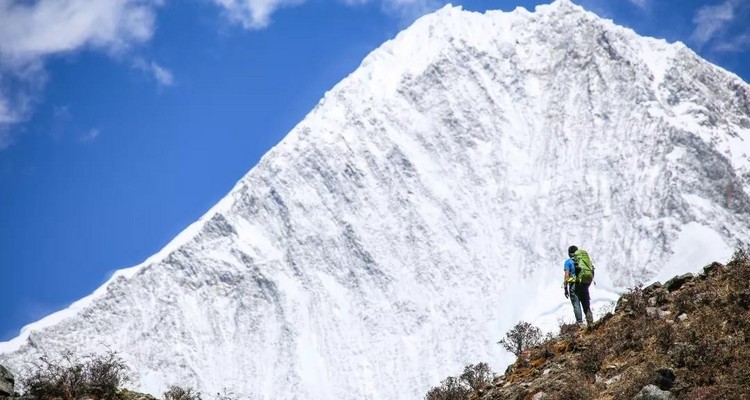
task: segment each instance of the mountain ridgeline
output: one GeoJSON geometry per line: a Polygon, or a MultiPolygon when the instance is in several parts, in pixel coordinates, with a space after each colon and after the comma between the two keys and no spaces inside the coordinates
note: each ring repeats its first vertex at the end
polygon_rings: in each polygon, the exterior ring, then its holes
{"type": "Polygon", "coordinates": [[[424,17],[367,56],[360,67],[325,94],[321,102],[216,205],[159,252],[140,265],[120,271],[94,293],[67,308],[25,328],[17,338],[0,345],[0,362],[16,373],[43,355],[70,349],[86,353],[115,350],[134,371],[133,389],[159,395],[173,382],[211,393],[227,387],[250,399],[418,399],[441,378],[474,360],[489,360],[497,370],[512,360],[495,342],[521,318],[546,327],[571,311],[559,288],[566,249],[572,243],[588,250],[597,268],[596,303],[612,301],[635,283],[661,279],[730,255],[736,246],[750,241],[750,87],[738,77],[701,59],[684,45],[639,36],[564,0],[527,11],[473,13],[449,6],[424,17]]]}

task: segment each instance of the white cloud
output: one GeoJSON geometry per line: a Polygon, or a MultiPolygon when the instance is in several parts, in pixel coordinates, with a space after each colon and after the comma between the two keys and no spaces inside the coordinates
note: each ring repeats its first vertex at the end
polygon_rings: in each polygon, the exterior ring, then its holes
{"type": "Polygon", "coordinates": [[[154,62],[153,61],[151,65],[153,74],[157,81],[161,86],[171,86],[174,82],[173,74],[168,70],[162,67],[154,62]]]}
{"type": "MultiPolygon", "coordinates": [[[[246,29],[264,29],[270,24],[272,14],[282,8],[297,6],[306,2],[308,0],[212,0],[219,6],[223,8],[228,18],[233,21],[239,23],[246,29]]],[[[446,2],[441,0],[381,0],[384,11],[398,16],[403,19],[410,20],[436,9],[446,2]]],[[[338,0],[348,6],[357,6],[369,3],[374,0],[338,0]]],[[[636,1],[646,1],[644,0],[632,0],[636,1]]]]}
{"type": "Polygon", "coordinates": [[[437,9],[445,3],[444,1],[436,0],[383,0],[383,7],[385,11],[398,16],[405,22],[409,22],[421,16],[437,9]]]}
{"type": "Polygon", "coordinates": [[[743,52],[749,50],[750,50],[750,31],[748,31],[743,33],[717,44],[714,48],[715,51],[729,53],[743,52]]]}
{"type": "Polygon", "coordinates": [[[21,62],[58,53],[76,50],[88,46],[119,52],[132,44],[149,40],[153,33],[155,17],[154,6],[159,4],[159,0],[41,0],[32,2],[19,0],[0,0],[0,53],[4,61],[21,62]]]}
{"type": "Polygon", "coordinates": [[[100,130],[96,128],[92,128],[86,133],[80,136],[80,140],[83,142],[90,142],[96,139],[100,134],[100,130]]]}
{"type": "Polygon", "coordinates": [[[213,0],[216,4],[223,8],[230,19],[241,24],[247,29],[262,29],[269,25],[271,15],[280,8],[288,6],[293,6],[301,4],[306,0],[213,0]]]}
{"type": "Polygon", "coordinates": [[[12,125],[19,123],[28,117],[33,103],[47,78],[43,68],[45,60],[52,56],[90,48],[114,54],[120,54],[134,45],[148,41],[153,36],[155,21],[155,7],[161,4],[162,0],[0,0],[0,130],[6,132],[0,140],[0,145],[8,145],[10,138],[8,131],[12,125]]]}
{"type": "Polygon", "coordinates": [[[171,71],[153,61],[149,63],[144,60],[140,58],[137,58],[134,63],[134,67],[140,70],[148,73],[153,76],[159,85],[160,86],[170,86],[174,84],[174,77],[171,71]]]}
{"type": "Polygon", "coordinates": [[[629,0],[631,3],[642,9],[646,9],[648,5],[648,0],[629,0]]]}
{"type": "Polygon", "coordinates": [[[691,38],[700,48],[717,36],[722,34],[736,17],[735,10],[738,3],[734,0],[728,0],[721,4],[713,6],[704,6],[697,11],[693,19],[696,26],[691,38]]]}

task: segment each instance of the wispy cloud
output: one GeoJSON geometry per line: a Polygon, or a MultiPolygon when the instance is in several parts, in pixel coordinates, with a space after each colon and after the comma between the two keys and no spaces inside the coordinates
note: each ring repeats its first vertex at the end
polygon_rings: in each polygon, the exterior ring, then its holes
{"type": "Polygon", "coordinates": [[[153,74],[157,81],[161,86],[171,86],[174,82],[173,74],[167,69],[162,67],[154,62],[153,61],[151,65],[153,74]]]}
{"type": "Polygon", "coordinates": [[[648,0],[629,0],[631,3],[642,9],[644,9],[648,8],[648,0]]]}
{"type": "Polygon", "coordinates": [[[735,12],[738,2],[734,0],[728,0],[721,4],[713,6],[705,6],[699,9],[694,16],[693,21],[696,26],[694,31],[690,39],[700,47],[702,47],[714,38],[720,35],[727,29],[729,25],[736,17],[735,12]]]}
{"type": "Polygon", "coordinates": [[[174,84],[174,77],[171,71],[164,67],[152,61],[148,62],[141,58],[137,58],[133,64],[135,68],[142,71],[152,75],[159,85],[163,87],[166,86],[170,86],[174,84]]]}
{"type": "Polygon", "coordinates": [[[750,27],[746,24],[750,17],[750,3],[740,0],[727,0],[717,5],[700,7],[696,12],[693,19],[696,27],[689,39],[700,49],[708,48],[712,52],[741,52],[750,50],[750,27]]]}
{"type": "Polygon", "coordinates": [[[306,0],[214,0],[215,3],[224,9],[228,17],[232,20],[239,23],[244,27],[248,29],[261,29],[267,27],[271,20],[271,15],[280,8],[302,4],[306,0]]]}
{"type": "Polygon", "coordinates": [[[35,1],[19,0],[0,0],[0,131],[5,139],[0,141],[0,145],[10,143],[9,128],[29,117],[32,106],[47,78],[44,69],[45,60],[51,56],[78,51],[82,49],[93,49],[113,54],[121,54],[133,46],[148,41],[153,36],[155,21],[155,9],[163,0],[39,0],[35,1]]]}
{"type": "Polygon", "coordinates": [[[750,30],[730,38],[727,40],[717,44],[714,48],[715,51],[729,53],[735,53],[742,52],[750,50],[750,30]]]}
{"type": "MultiPolygon", "coordinates": [[[[240,24],[247,29],[262,29],[269,26],[273,14],[280,9],[301,5],[307,0],[213,0],[215,4],[221,7],[229,19],[240,24]]],[[[383,10],[389,13],[394,14],[404,19],[412,19],[437,8],[446,2],[439,0],[381,0],[383,10]]],[[[343,4],[350,6],[357,6],[369,3],[377,0],[338,0],[343,4]]],[[[635,1],[647,1],[645,0],[631,0],[635,1]]]]}
{"type": "Polygon", "coordinates": [[[383,9],[389,13],[397,16],[406,22],[408,22],[437,9],[447,2],[443,1],[437,0],[383,0],[383,9]]]}
{"type": "Polygon", "coordinates": [[[95,140],[100,134],[100,130],[96,128],[92,128],[87,132],[80,136],[80,141],[85,142],[90,142],[95,140]]]}

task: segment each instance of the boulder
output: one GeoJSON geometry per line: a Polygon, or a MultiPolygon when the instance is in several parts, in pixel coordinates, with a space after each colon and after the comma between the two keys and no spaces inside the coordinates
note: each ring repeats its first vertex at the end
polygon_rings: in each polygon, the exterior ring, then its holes
{"type": "Polygon", "coordinates": [[[673,370],[670,368],[660,368],[655,371],[656,378],[654,383],[662,390],[670,390],[674,385],[676,377],[673,370]]]}
{"type": "Polygon", "coordinates": [[[6,368],[0,364],[0,397],[11,397],[14,393],[14,389],[15,381],[14,377],[10,371],[6,368]]]}
{"type": "Polygon", "coordinates": [[[703,268],[703,272],[705,276],[709,276],[710,275],[715,271],[724,267],[723,264],[716,262],[711,263],[713,264],[708,265],[703,268]]]}
{"type": "Polygon", "coordinates": [[[660,282],[656,281],[645,288],[643,290],[644,293],[650,293],[662,287],[662,285],[660,282]]]}
{"type": "Polygon", "coordinates": [[[532,398],[532,400],[542,400],[546,398],[546,396],[545,392],[542,391],[535,394],[532,398]]]}
{"type": "Polygon", "coordinates": [[[668,291],[671,292],[678,290],[686,283],[692,280],[695,276],[691,273],[687,273],[680,276],[676,276],[671,279],[664,284],[668,291]]]}
{"type": "Polygon", "coordinates": [[[632,400],[675,400],[674,396],[671,392],[662,390],[654,385],[646,385],[632,400]]]}

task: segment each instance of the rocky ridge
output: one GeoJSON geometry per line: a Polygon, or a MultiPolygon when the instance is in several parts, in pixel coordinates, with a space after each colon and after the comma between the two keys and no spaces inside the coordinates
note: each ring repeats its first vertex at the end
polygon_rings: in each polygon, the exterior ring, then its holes
{"type": "Polygon", "coordinates": [[[0,365],[0,399],[9,397],[15,395],[15,378],[13,374],[4,366],[0,365]]]}
{"type": "Polygon", "coordinates": [[[573,325],[563,325],[559,335],[529,349],[495,381],[471,397],[476,400],[523,399],[543,400],[596,399],[606,400],[679,399],[693,400],[750,399],[750,253],[739,250],[727,265],[716,263],[706,266],[701,274],[677,276],[663,284],[657,282],[644,288],[637,287],[620,298],[613,312],[606,314],[590,330],[573,325]]]}

